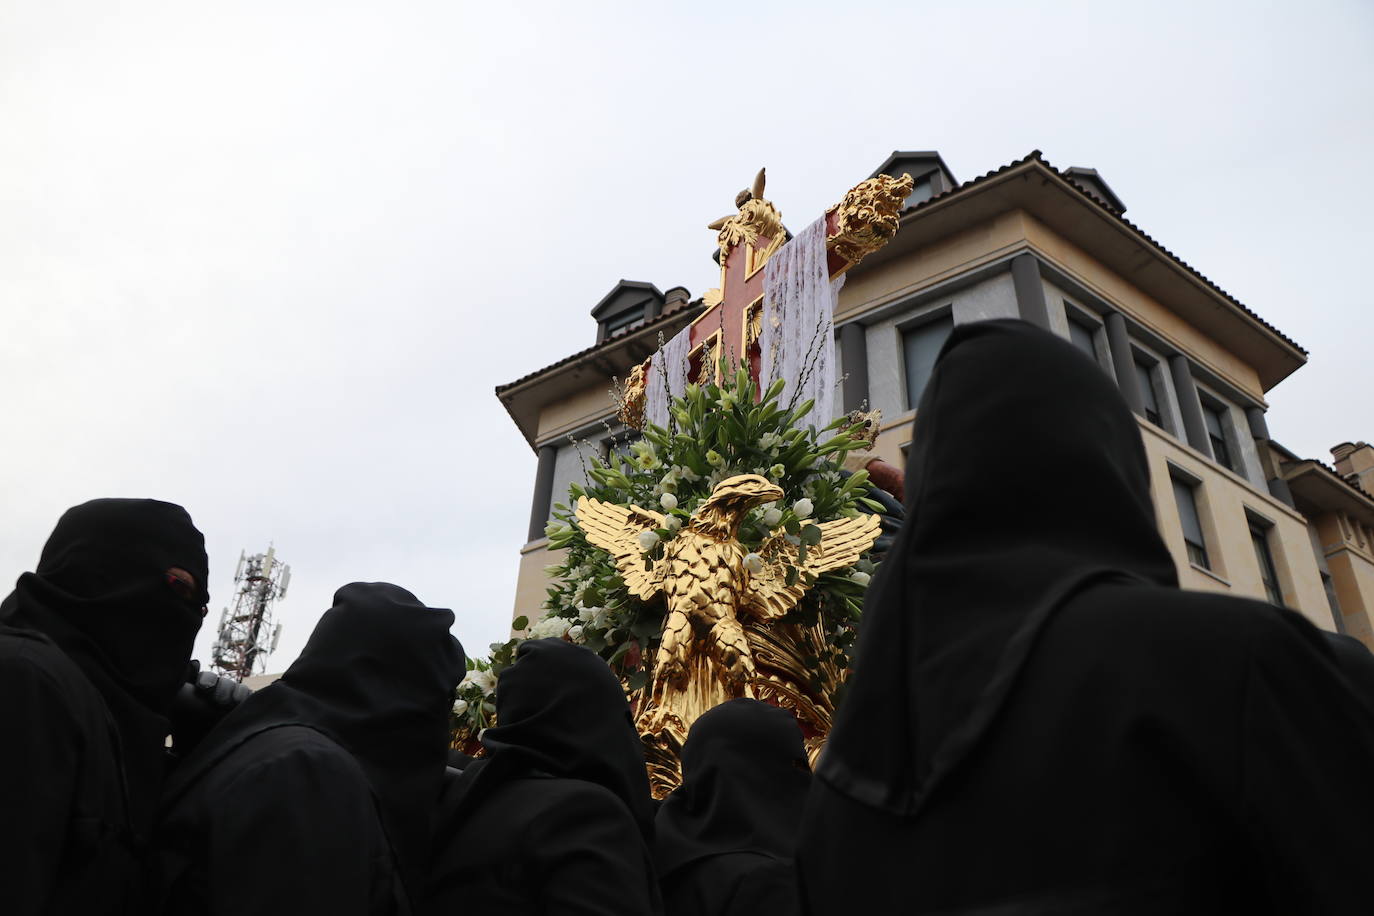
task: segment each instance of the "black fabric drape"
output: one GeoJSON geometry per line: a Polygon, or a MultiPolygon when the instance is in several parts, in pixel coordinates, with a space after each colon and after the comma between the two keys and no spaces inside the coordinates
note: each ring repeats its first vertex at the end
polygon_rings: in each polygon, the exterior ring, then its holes
{"type": "MultiPolygon", "coordinates": [[[[170,811],[210,771],[247,742],[273,729],[302,725],[327,737],[356,758],[377,800],[385,833],[395,853],[404,884],[413,897],[423,885],[428,859],[432,811],[441,791],[448,747],[448,729],[452,692],[465,670],[465,656],[460,643],[448,633],[455,619],[452,611],[427,607],[405,589],[386,583],[353,583],[340,588],[298,658],[276,682],[256,692],[214,729],[171,778],[163,808],[170,811]]],[[[291,880],[290,863],[283,863],[279,880],[291,880]]]]}
{"type": "Polygon", "coordinates": [[[817,775],[854,799],[899,813],[914,813],[940,765],[951,768],[987,725],[1039,627],[1074,590],[1102,577],[1124,577],[1169,586],[1178,584],[1173,562],[1156,529],[1145,454],[1133,416],[1101,370],[1067,344],[1023,322],[993,321],[958,326],[947,340],[919,407],[906,474],[906,521],[867,595],[857,665],[817,775]],[[863,743],[846,737],[862,730],[863,743]]]}
{"type": "Polygon", "coordinates": [[[606,663],[593,652],[554,638],[522,642],[513,665],[501,672],[496,689],[497,724],[481,736],[488,755],[470,763],[460,774],[451,768],[438,816],[428,911],[437,915],[467,909],[507,913],[651,914],[662,910],[651,861],[654,807],[649,788],[643,752],[622,687],[606,663]]]}
{"type": "MultiPolygon", "coordinates": [[[[634,728],[622,686],[606,664],[593,652],[558,639],[544,639],[522,642],[515,663],[501,673],[496,692],[497,726],[485,730],[481,740],[488,753],[487,762],[477,761],[482,782],[491,784],[512,774],[538,772],[592,782],[612,792],[629,810],[647,843],[653,836],[654,807],[645,768],[643,747],[634,728]]],[[[480,781],[473,779],[474,792],[480,781]]]]}
{"type": "Polygon", "coordinates": [[[801,732],[792,713],[753,699],[741,698],[725,702],[706,712],[693,724],[682,751],[683,784],[660,805],[656,820],[655,860],[668,916],[692,916],[732,912],[749,912],[762,901],[771,901],[764,913],[795,912],[791,865],[811,775],[801,732]]]}
{"type": "Polygon", "coordinates": [[[1297,614],[1259,602],[1178,590],[1172,562],[1155,525],[1147,464],[1137,422],[1101,369],[1066,342],[1020,321],[990,321],[956,327],[943,349],[917,414],[907,475],[907,522],[869,591],[853,680],[821,759],[804,821],[797,865],[808,911],[942,913],[1354,913],[1368,910],[1360,863],[1374,855],[1368,824],[1374,819],[1374,721],[1339,673],[1320,633],[1297,614]]]}
{"type": "Polygon", "coordinates": [[[133,899],[137,861],[152,824],[163,775],[167,709],[184,674],[205,601],[208,566],[203,537],[182,507],[146,499],[99,499],[71,508],[61,517],[43,549],[35,572],[24,573],[0,607],[0,677],[3,687],[3,730],[8,742],[0,772],[0,809],[4,814],[0,885],[16,912],[116,912],[133,899]],[[186,597],[169,588],[165,571],[176,566],[194,575],[198,591],[186,597]]]}
{"type": "Polygon", "coordinates": [[[693,724],[682,752],[683,784],[660,805],[656,820],[655,860],[660,878],[666,878],[679,868],[702,858],[732,852],[751,852],[788,860],[794,854],[801,811],[811,780],[802,734],[792,713],[754,699],[742,698],[725,702],[706,712],[693,724]]]}
{"type": "Polygon", "coordinates": [[[1341,671],[1357,694],[1374,710],[1374,656],[1364,644],[1354,637],[1344,634],[1325,632],[1325,636],[1341,671]]]}

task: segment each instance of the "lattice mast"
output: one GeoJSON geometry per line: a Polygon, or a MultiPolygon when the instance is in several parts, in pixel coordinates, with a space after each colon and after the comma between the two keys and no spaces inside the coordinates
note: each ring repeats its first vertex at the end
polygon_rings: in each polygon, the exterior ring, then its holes
{"type": "Polygon", "coordinates": [[[274,548],[270,546],[266,553],[248,556],[241,552],[235,576],[236,595],[233,607],[226,607],[222,614],[217,638],[212,649],[213,667],[220,673],[241,681],[254,674],[262,673],[266,659],[276,648],[282,625],[273,621],[272,604],[285,596],[290,579],[290,568],[275,556],[274,548]]]}

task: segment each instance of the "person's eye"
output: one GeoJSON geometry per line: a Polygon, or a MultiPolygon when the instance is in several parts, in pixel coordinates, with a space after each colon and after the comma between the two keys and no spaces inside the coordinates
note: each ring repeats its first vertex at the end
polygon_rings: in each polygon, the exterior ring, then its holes
{"type": "Polygon", "coordinates": [[[173,593],[179,597],[186,600],[193,600],[196,596],[196,592],[194,584],[186,579],[171,572],[169,572],[164,575],[166,583],[173,593]]]}

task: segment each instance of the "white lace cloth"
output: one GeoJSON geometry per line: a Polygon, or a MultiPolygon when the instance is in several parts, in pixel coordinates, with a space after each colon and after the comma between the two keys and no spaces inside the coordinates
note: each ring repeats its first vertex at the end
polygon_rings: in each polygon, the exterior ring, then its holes
{"type": "MultiPolygon", "coordinates": [[[[761,365],[760,389],[766,390],[778,377],[788,379],[778,402],[786,408],[814,398],[814,407],[799,423],[822,429],[834,419],[835,370],[833,316],[844,277],[830,280],[827,256],[825,219],[823,215],[776,252],[764,266],[765,291],[760,339],[761,365]]],[[[690,329],[683,329],[653,355],[645,392],[645,421],[667,428],[670,400],[683,394],[687,383],[690,329]]]]}
{"type": "Polygon", "coordinates": [[[763,267],[765,289],[761,335],[761,388],[765,389],[780,377],[788,381],[778,401],[782,406],[795,405],[814,398],[814,408],[798,422],[821,429],[834,419],[835,366],[833,316],[844,277],[830,280],[827,258],[825,216],[820,217],[776,252],[763,267]]]}
{"type": "Polygon", "coordinates": [[[645,421],[667,429],[671,399],[683,395],[687,384],[688,360],[690,345],[690,328],[686,328],[669,340],[653,355],[645,390],[645,421]]]}

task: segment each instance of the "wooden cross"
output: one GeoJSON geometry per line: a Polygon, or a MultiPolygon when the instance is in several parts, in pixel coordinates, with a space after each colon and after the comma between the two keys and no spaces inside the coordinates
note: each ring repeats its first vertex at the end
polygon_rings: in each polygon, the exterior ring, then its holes
{"type": "MultiPolygon", "coordinates": [[[[721,381],[723,361],[728,372],[746,360],[754,381],[759,379],[761,356],[759,342],[764,291],[764,265],[788,240],[779,211],[763,197],[766,170],[760,170],[751,187],[736,195],[737,212],[711,223],[708,228],[718,231],[721,284],[703,297],[705,311],[690,324],[688,379],[693,382],[721,381]]],[[[895,235],[901,210],[912,187],[912,178],[905,174],[897,178],[880,174],[853,187],[841,202],[826,210],[827,259],[831,278],[842,275],[868,254],[882,247],[895,235]]],[[[650,360],[632,372],[621,404],[620,419],[636,429],[642,424],[644,391],[650,360]]]]}
{"type": "MultiPolygon", "coordinates": [[[[721,285],[703,297],[707,308],[689,327],[690,338],[688,379],[698,382],[719,380],[722,356],[728,371],[747,359],[752,378],[758,382],[761,363],[759,339],[764,289],[764,267],[770,257],[788,241],[779,210],[763,197],[767,172],[761,168],[751,187],[736,195],[738,213],[718,219],[707,227],[718,231],[721,285]]],[[[830,278],[837,278],[895,234],[897,210],[910,192],[911,177],[904,175],[898,180],[884,175],[853,188],[843,202],[826,211],[827,258],[830,278]],[[879,241],[855,239],[861,220],[870,234],[877,217],[886,216],[890,225],[879,241]],[[872,205],[876,195],[883,198],[889,212],[877,213],[872,205]],[[856,222],[857,200],[870,204],[867,213],[856,222]]]]}

